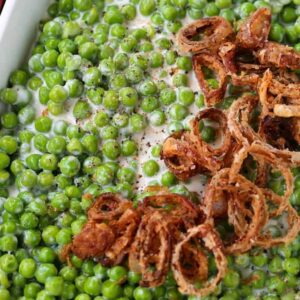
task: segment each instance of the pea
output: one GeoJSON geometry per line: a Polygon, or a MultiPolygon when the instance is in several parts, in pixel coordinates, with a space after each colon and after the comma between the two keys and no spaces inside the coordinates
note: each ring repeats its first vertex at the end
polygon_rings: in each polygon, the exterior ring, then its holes
{"type": "Polygon", "coordinates": [[[72,177],[76,175],[80,169],[80,163],[78,159],[74,156],[67,156],[63,158],[62,159],[58,165],[63,175],[64,175],[67,177],[72,177]]]}
{"type": "Polygon", "coordinates": [[[119,143],[115,140],[111,140],[104,143],[103,146],[102,150],[104,155],[108,158],[112,160],[114,160],[118,158],[120,154],[120,147],[119,143]]]}
{"type": "Polygon", "coordinates": [[[10,155],[16,152],[17,150],[18,145],[16,139],[14,137],[6,135],[7,136],[2,136],[0,139],[0,149],[4,152],[10,155]]]}
{"type": "Polygon", "coordinates": [[[172,119],[178,121],[182,120],[186,117],[188,113],[188,109],[184,106],[180,104],[175,103],[174,105],[173,103],[169,110],[169,114],[172,119]]]}
{"type": "Polygon", "coordinates": [[[136,287],[134,291],[133,296],[135,300],[149,300],[153,299],[153,297],[151,291],[149,289],[142,287],[136,287]]]}
{"type": "Polygon", "coordinates": [[[188,71],[192,70],[192,63],[190,57],[182,56],[184,57],[178,57],[176,62],[179,69],[186,71],[188,71]]]}
{"type": "Polygon", "coordinates": [[[10,165],[10,159],[9,155],[8,155],[5,153],[0,152],[0,169],[2,170],[6,168],[10,165]]]}
{"type": "Polygon", "coordinates": [[[156,6],[156,2],[153,0],[141,0],[139,4],[139,9],[141,14],[145,16],[149,16],[155,10],[156,6]]]}
{"type": "Polygon", "coordinates": [[[102,185],[106,185],[110,183],[113,179],[114,175],[114,173],[112,169],[105,165],[102,165],[96,168],[94,173],[93,178],[96,182],[102,185]]]}
{"type": "Polygon", "coordinates": [[[277,23],[273,24],[272,24],[269,36],[270,39],[272,40],[281,43],[284,38],[285,34],[285,30],[283,26],[277,23]]]}
{"type": "Polygon", "coordinates": [[[83,120],[87,118],[91,115],[91,108],[87,101],[82,100],[78,100],[74,106],[73,109],[73,115],[76,119],[81,120],[83,120]]]}
{"type": "Polygon", "coordinates": [[[111,299],[115,299],[121,296],[122,294],[122,290],[121,286],[117,283],[113,281],[109,280],[107,280],[103,282],[102,288],[102,292],[103,296],[110,300],[111,299]]]}
{"type": "Polygon", "coordinates": [[[246,2],[241,5],[240,10],[242,18],[248,17],[252,12],[256,10],[255,6],[253,6],[255,5],[249,2],[246,2]]]}
{"type": "Polygon", "coordinates": [[[14,255],[10,254],[5,254],[0,257],[0,265],[2,270],[7,273],[7,274],[12,273],[17,270],[18,266],[18,263],[14,255]]]}
{"type": "Polygon", "coordinates": [[[34,277],[36,268],[36,262],[31,258],[24,258],[21,262],[19,266],[19,273],[25,278],[30,278],[34,277]]]}
{"type": "Polygon", "coordinates": [[[161,13],[164,19],[168,21],[174,21],[176,19],[177,15],[177,11],[175,7],[170,5],[163,5],[161,8],[161,13]]]}
{"type": "Polygon", "coordinates": [[[142,168],[145,175],[149,177],[151,177],[155,175],[159,172],[159,167],[158,163],[154,160],[148,160],[148,161],[144,163],[142,168]]]}
{"type": "Polygon", "coordinates": [[[106,23],[111,24],[119,23],[123,23],[124,19],[124,17],[121,12],[117,7],[113,6],[111,8],[107,10],[103,18],[106,23]]]}
{"type": "Polygon", "coordinates": [[[296,258],[286,258],[283,262],[283,269],[290,274],[295,275],[297,275],[299,273],[300,269],[300,263],[298,259],[296,258]]]}
{"type": "Polygon", "coordinates": [[[13,251],[17,249],[17,245],[18,241],[15,235],[11,234],[6,234],[0,238],[0,250],[3,251],[13,251]]]}
{"type": "Polygon", "coordinates": [[[286,8],[285,6],[281,14],[282,18],[284,22],[289,23],[293,22],[297,19],[297,15],[295,9],[291,7],[287,6],[286,8]]]}
{"type": "Polygon", "coordinates": [[[240,276],[238,272],[232,270],[228,270],[224,278],[224,282],[225,286],[229,287],[230,288],[237,288],[239,286],[240,282],[240,276]]]}

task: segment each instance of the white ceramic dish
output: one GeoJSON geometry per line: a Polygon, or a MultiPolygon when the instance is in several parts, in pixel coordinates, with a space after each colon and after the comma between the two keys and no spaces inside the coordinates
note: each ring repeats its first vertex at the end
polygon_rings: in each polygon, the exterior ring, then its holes
{"type": "Polygon", "coordinates": [[[10,73],[15,69],[21,66],[30,50],[38,29],[38,23],[43,17],[51,0],[7,0],[1,15],[0,16],[0,89],[6,86],[10,73]]]}

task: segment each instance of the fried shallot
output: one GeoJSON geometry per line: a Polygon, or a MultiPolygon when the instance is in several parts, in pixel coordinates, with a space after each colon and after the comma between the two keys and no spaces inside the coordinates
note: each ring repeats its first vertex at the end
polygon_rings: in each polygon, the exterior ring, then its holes
{"type": "Polygon", "coordinates": [[[218,284],[225,275],[227,268],[227,259],[223,251],[223,243],[219,236],[210,224],[203,224],[198,226],[197,226],[190,229],[186,237],[176,245],[172,257],[172,268],[175,279],[179,287],[179,291],[184,294],[197,296],[200,297],[204,297],[214,291],[218,284]],[[211,279],[207,279],[206,271],[207,265],[207,260],[204,255],[204,251],[208,251],[212,253],[214,257],[218,271],[216,275],[211,279]],[[197,276],[197,280],[201,279],[201,287],[196,287],[193,274],[198,274],[204,274],[201,276],[197,276]],[[191,259],[185,259],[188,254],[191,259]]]}
{"type": "Polygon", "coordinates": [[[230,23],[224,18],[215,16],[216,17],[205,18],[194,22],[182,28],[179,32],[177,36],[178,45],[180,50],[184,53],[190,52],[194,54],[204,52],[210,53],[214,49],[216,50],[223,42],[228,40],[233,34],[233,29],[230,23]],[[197,36],[199,38],[197,41],[197,36]]]}

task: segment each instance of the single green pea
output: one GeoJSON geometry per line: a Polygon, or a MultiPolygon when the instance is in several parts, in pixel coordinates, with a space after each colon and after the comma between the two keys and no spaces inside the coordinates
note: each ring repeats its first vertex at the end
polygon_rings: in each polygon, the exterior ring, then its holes
{"type": "Polygon", "coordinates": [[[72,177],[76,175],[80,169],[80,163],[78,159],[74,156],[67,156],[62,158],[58,165],[63,175],[64,175],[67,177],[72,177]]]}
{"type": "Polygon", "coordinates": [[[105,157],[110,158],[108,159],[114,160],[118,158],[120,154],[121,151],[119,143],[115,140],[109,140],[104,143],[102,147],[102,151],[105,157]]]}
{"type": "Polygon", "coordinates": [[[229,287],[230,288],[237,288],[239,286],[240,282],[240,276],[238,272],[232,270],[228,270],[224,278],[224,282],[225,286],[229,287]]]}
{"type": "Polygon", "coordinates": [[[152,11],[153,13],[156,7],[156,2],[153,0],[141,0],[139,3],[139,8],[140,12],[143,16],[147,16],[151,15],[152,11]]]}
{"type": "Polygon", "coordinates": [[[16,152],[17,150],[18,145],[16,140],[15,138],[11,136],[5,135],[0,138],[0,149],[4,152],[10,155],[16,152]]]}
{"type": "Polygon", "coordinates": [[[300,263],[299,259],[295,258],[286,258],[283,262],[283,264],[282,265],[284,270],[290,274],[295,275],[297,275],[300,271],[300,263]]]}
{"type": "Polygon", "coordinates": [[[101,165],[96,168],[94,173],[93,178],[96,182],[102,185],[106,185],[110,183],[113,179],[114,177],[114,173],[112,169],[105,165],[101,165]]]}
{"type": "Polygon", "coordinates": [[[102,292],[103,296],[110,300],[116,299],[122,295],[122,288],[119,284],[115,282],[110,280],[107,280],[103,282],[102,287],[102,292]]]}
{"type": "Polygon", "coordinates": [[[154,160],[148,160],[148,161],[144,163],[142,168],[143,170],[143,172],[146,176],[151,177],[155,175],[159,172],[159,167],[158,163],[154,160]]]}
{"type": "Polygon", "coordinates": [[[150,289],[142,287],[136,287],[134,291],[133,296],[135,300],[152,300],[153,298],[152,294],[150,290],[150,289]]]}

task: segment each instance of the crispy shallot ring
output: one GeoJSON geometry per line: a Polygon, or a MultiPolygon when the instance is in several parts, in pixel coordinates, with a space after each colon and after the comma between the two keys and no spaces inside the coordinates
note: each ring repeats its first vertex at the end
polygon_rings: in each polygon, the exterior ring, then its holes
{"type": "Polygon", "coordinates": [[[140,282],[141,286],[154,287],[162,284],[165,280],[169,267],[171,252],[171,237],[168,229],[168,225],[165,219],[165,216],[158,212],[151,213],[144,215],[129,253],[129,268],[133,271],[138,271],[142,274],[142,278],[140,282]],[[154,270],[149,269],[155,264],[154,270]]]}
{"type": "Polygon", "coordinates": [[[265,65],[272,66],[279,68],[289,69],[296,70],[300,69],[300,54],[296,52],[293,48],[285,45],[274,42],[267,42],[262,49],[258,50],[255,54],[261,65],[265,65]]]}
{"type": "Polygon", "coordinates": [[[300,83],[288,83],[290,84],[283,83],[277,78],[273,78],[269,86],[269,92],[274,95],[281,95],[284,97],[288,97],[287,102],[291,104],[300,104],[300,83]]]}
{"type": "Polygon", "coordinates": [[[192,176],[196,175],[199,170],[199,166],[197,162],[197,154],[186,138],[187,133],[183,132],[177,132],[168,137],[164,142],[162,147],[161,154],[161,159],[163,159],[166,165],[175,176],[181,180],[186,180],[192,176]]]}
{"type": "Polygon", "coordinates": [[[227,115],[228,123],[228,127],[231,134],[239,143],[245,146],[250,145],[254,140],[261,139],[258,135],[251,127],[249,123],[250,115],[256,106],[258,102],[258,98],[255,96],[249,94],[245,94],[235,101],[233,103],[229,109],[228,116],[227,115]]]}
{"type": "Polygon", "coordinates": [[[182,28],[179,32],[177,36],[177,40],[180,51],[184,53],[188,53],[190,52],[194,54],[199,53],[205,51],[210,52],[215,50],[225,41],[230,38],[231,35],[233,35],[233,29],[230,23],[224,18],[215,16],[216,17],[205,18],[193,22],[182,28]],[[203,34],[202,39],[198,40],[194,40],[198,34],[203,34]]]}
{"type": "Polygon", "coordinates": [[[238,32],[236,37],[237,41],[239,47],[247,49],[253,49],[262,48],[266,42],[267,42],[271,26],[271,16],[272,14],[270,9],[264,7],[257,10],[253,13],[243,22],[238,32]]]}
{"type": "Polygon", "coordinates": [[[283,94],[276,94],[275,97],[270,93],[272,89],[273,81],[273,75],[272,73],[269,69],[264,72],[263,77],[259,80],[258,85],[258,93],[261,106],[262,106],[261,119],[269,114],[273,114],[274,106],[282,102],[282,98],[283,94]]]}
{"type": "Polygon", "coordinates": [[[185,244],[182,249],[182,254],[183,258],[181,264],[181,273],[182,271],[184,277],[188,279],[190,281],[198,281],[196,280],[204,281],[208,279],[208,273],[209,269],[208,262],[208,258],[204,252],[188,244],[185,244]]]}
{"type": "Polygon", "coordinates": [[[230,73],[230,75],[237,73],[237,67],[235,63],[236,47],[236,45],[232,42],[226,42],[221,45],[218,53],[220,57],[225,68],[226,72],[230,73]]]}
{"type": "Polygon", "coordinates": [[[122,215],[119,220],[111,222],[110,226],[115,234],[115,238],[113,244],[105,251],[105,255],[101,259],[102,264],[106,266],[110,266],[120,264],[125,256],[128,252],[133,241],[138,227],[140,222],[140,217],[137,211],[129,208],[122,215]]]}
{"type": "Polygon", "coordinates": [[[291,122],[290,119],[285,118],[271,115],[266,115],[261,119],[260,124],[259,133],[262,138],[268,143],[274,147],[278,149],[282,149],[297,150],[299,146],[298,142],[295,138],[294,133],[295,133],[294,122],[291,122]]]}
{"type": "Polygon", "coordinates": [[[282,118],[300,117],[300,105],[293,105],[279,104],[275,104],[274,107],[274,112],[275,116],[284,117],[282,118]]]}
{"type": "Polygon", "coordinates": [[[91,206],[88,211],[88,218],[97,222],[105,222],[117,219],[128,209],[132,208],[132,202],[124,199],[117,194],[111,193],[105,193],[100,195],[91,206]]]}
{"type": "Polygon", "coordinates": [[[193,67],[197,80],[202,91],[205,97],[206,105],[208,106],[212,106],[220,102],[223,98],[225,94],[227,86],[227,74],[225,68],[222,63],[216,55],[208,54],[200,54],[193,56],[193,67]],[[206,80],[203,72],[201,67],[206,67],[214,71],[216,75],[218,82],[218,88],[215,89],[210,87],[206,80]]]}
{"type": "Polygon", "coordinates": [[[261,160],[275,169],[280,171],[285,180],[285,187],[286,187],[284,195],[282,197],[287,204],[293,192],[294,185],[293,184],[293,177],[291,172],[289,168],[282,164],[278,157],[273,153],[268,151],[265,146],[260,146],[257,144],[253,144],[248,147],[245,147],[237,154],[230,170],[230,181],[235,181],[240,171],[241,171],[244,160],[250,155],[256,160],[261,160]]]}
{"type": "Polygon", "coordinates": [[[167,193],[167,194],[156,195],[145,197],[140,205],[143,212],[153,212],[153,210],[158,211],[162,214],[166,214],[167,217],[176,216],[183,216],[190,219],[197,219],[199,216],[199,210],[193,202],[186,197],[178,194],[167,193]]]}
{"type": "Polygon", "coordinates": [[[225,168],[221,170],[213,177],[206,190],[203,202],[204,208],[209,223],[213,225],[215,224],[214,217],[217,216],[213,199],[222,193],[222,200],[227,202],[222,204],[227,206],[226,215],[227,213],[229,223],[233,225],[236,237],[232,240],[225,244],[225,252],[229,254],[236,254],[243,253],[249,250],[253,245],[261,227],[266,222],[266,207],[263,193],[255,184],[248,180],[243,176],[239,174],[235,176],[234,181],[230,181],[230,168],[225,168]],[[250,204],[252,211],[248,208],[250,204]]]}
{"type": "Polygon", "coordinates": [[[198,112],[195,118],[191,122],[191,131],[190,138],[194,145],[197,149],[199,153],[204,153],[201,155],[219,157],[227,153],[231,145],[232,140],[227,124],[227,118],[225,114],[222,110],[214,108],[208,108],[198,112]],[[208,119],[219,124],[220,125],[216,128],[217,134],[223,133],[223,140],[221,146],[217,147],[213,147],[209,144],[203,141],[201,136],[199,123],[204,119],[208,119]]]}
{"type": "MultiPolygon", "coordinates": [[[[270,233],[268,232],[261,232],[256,241],[256,245],[257,245],[263,248],[269,248],[277,245],[284,244],[286,245],[292,242],[298,235],[300,231],[300,219],[296,210],[289,204],[288,204],[284,207],[282,207],[273,213],[272,217],[277,217],[282,216],[285,214],[287,218],[286,225],[288,225],[288,228],[286,234],[282,236],[278,237],[272,237],[270,233]]],[[[268,198],[273,202],[275,198],[268,198]]]]}
{"type": "MultiPolygon", "coordinates": [[[[196,227],[190,229],[187,236],[180,242],[176,245],[173,253],[172,262],[172,268],[175,279],[179,287],[179,291],[184,294],[192,295],[202,297],[207,295],[214,291],[218,284],[225,275],[227,268],[227,261],[226,257],[223,252],[223,247],[222,242],[219,236],[209,224],[203,224],[196,227]],[[190,282],[188,276],[186,276],[185,271],[181,263],[182,252],[184,251],[184,246],[188,244],[192,240],[197,239],[203,241],[205,247],[212,252],[215,258],[216,264],[218,271],[217,275],[213,279],[209,279],[204,282],[202,287],[198,288],[195,286],[194,282],[190,282]]],[[[197,261],[194,262],[201,268],[201,262],[197,261]]],[[[203,260],[203,267],[207,263],[203,260]]]]}
{"type": "Polygon", "coordinates": [[[114,242],[115,236],[111,228],[107,225],[103,223],[98,224],[92,221],[88,221],[84,226],[80,233],[75,236],[69,249],[77,256],[82,259],[93,258],[98,258],[102,256],[107,249],[109,249],[114,242]]]}

